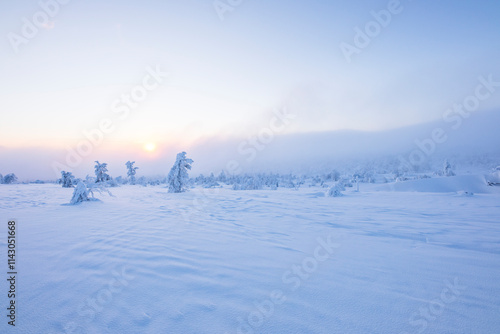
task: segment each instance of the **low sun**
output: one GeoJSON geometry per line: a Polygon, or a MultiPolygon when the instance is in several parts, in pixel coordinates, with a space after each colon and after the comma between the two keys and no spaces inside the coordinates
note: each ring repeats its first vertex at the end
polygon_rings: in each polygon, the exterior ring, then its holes
{"type": "Polygon", "coordinates": [[[147,143],[144,145],[144,149],[149,152],[152,152],[156,150],[156,144],[154,143],[147,143]]]}

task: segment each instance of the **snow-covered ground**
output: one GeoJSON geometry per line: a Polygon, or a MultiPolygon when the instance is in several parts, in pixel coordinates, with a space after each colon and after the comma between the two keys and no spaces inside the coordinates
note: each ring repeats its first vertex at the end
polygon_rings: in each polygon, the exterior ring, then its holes
{"type": "MultiPolygon", "coordinates": [[[[246,191],[193,189],[187,193],[169,194],[164,187],[124,186],[110,189],[114,196],[100,195],[101,201],[68,206],[72,191],[53,184],[0,185],[1,253],[6,257],[6,223],[9,218],[18,219],[18,304],[17,333],[351,333],[500,333],[500,187],[485,187],[478,176],[427,179],[380,185],[360,185],[360,193],[348,189],[343,197],[324,197],[325,188],[303,186],[300,190],[287,189],[246,191]],[[475,194],[470,197],[464,192],[469,185],[475,194]]],[[[0,286],[3,296],[8,289],[4,278],[0,286]]],[[[4,314],[0,332],[8,331],[4,314]]]]}

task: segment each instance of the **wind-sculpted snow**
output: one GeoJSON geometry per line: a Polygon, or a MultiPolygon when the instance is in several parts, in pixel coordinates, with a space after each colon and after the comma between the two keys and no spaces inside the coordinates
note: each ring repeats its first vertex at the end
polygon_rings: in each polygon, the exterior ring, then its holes
{"type": "MultiPolygon", "coordinates": [[[[8,218],[17,218],[19,233],[19,313],[17,327],[19,333],[353,333],[496,333],[500,331],[500,242],[500,196],[498,192],[461,196],[455,192],[405,192],[375,189],[381,185],[361,185],[359,192],[347,189],[342,197],[324,197],[325,188],[304,186],[297,190],[280,188],[273,190],[192,189],[186,193],[170,194],[165,187],[124,186],[113,189],[113,197],[102,194],[99,202],[85,202],[75,206],[67,206],[73,190],[52,184],[34,185],[0,185],[0,215],[5,223],[8,218]]],[[[1,237],[0,246],[4,250],[6,237],[1,237]]],[[[0,331],[5,332],[7,324],[3,320],[0,331]]]]}

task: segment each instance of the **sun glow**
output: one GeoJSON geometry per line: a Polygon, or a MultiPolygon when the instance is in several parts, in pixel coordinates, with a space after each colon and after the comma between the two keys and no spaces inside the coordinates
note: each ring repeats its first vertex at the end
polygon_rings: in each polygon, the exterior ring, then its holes
{"type": "Polygon", "coordinates": [[[148,152],[153,152],[155,151],[157,147],[155,143],[147,143],[144,145],[144,149],[148,152]]]}

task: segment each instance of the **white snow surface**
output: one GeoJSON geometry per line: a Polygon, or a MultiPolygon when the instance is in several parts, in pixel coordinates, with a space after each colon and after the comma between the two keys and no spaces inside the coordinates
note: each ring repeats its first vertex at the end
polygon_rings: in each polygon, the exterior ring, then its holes
{"type": "MultiPolygon", "coordinates": [[[[325,189],[305,186],[297,191],[289,189],[246,191],[192,189],[187,193],[169,194],[164,187],[124,186],[110,189],[114,196],[100,195],[101,201],[68,206],[72,191],[53,184],[0,185],[1,251],[6,262],[6,221],[14,217],[18,223],[18,287],[16,333],[354,333],[500,333],[500,187],[483,188],[474,177],[457,176],[379,185],[360,185],[360,192],[344,191],[345,197],[322,197],[325,189]],[[471,185],[475,196],[462,196],[463,184],[471,185]],[[293,265],[300,266],[300,276],[292,271],[293,265]],[[323,246],[328,240],[335,245],[330,248],[323,246]]],[[[3,314],[0,332],[5,333],[10,329],[3,314]]],[[[4,278],[0,286],[3,296],[9,288],[4,278]]]]}
{"type": "Polygon", "coordinates": [[[488,186],[486,179],[487,179],[488,175],[459,175],[461,176],[447,177],[441,177],[421,179],[390,183],[373,187],[377,190],[409,191],[424,192],[434,192],[438,193],[451,192],[459,192],[463,191],[475,193],[499,193],[500,187],[488,186]]]}

